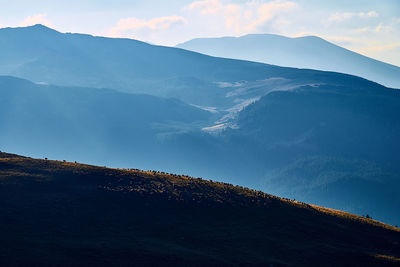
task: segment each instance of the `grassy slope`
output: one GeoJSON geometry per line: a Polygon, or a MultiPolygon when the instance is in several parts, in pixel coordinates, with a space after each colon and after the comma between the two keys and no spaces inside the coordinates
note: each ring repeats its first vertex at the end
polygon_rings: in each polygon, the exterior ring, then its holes
{"type": "Polygon", "coordinates": [[[0,265],[86,265],[231,265],[294,265],[298,266],[321,265],[326,266],[400,264],[400,232],[397,228],[347,213],[282,199],[264,193],[230,185],[181,176],[148,171],[111,169],[74,163],[32,159],[0,152],[0,213],[2,217],[0,224],[0,265]]]}

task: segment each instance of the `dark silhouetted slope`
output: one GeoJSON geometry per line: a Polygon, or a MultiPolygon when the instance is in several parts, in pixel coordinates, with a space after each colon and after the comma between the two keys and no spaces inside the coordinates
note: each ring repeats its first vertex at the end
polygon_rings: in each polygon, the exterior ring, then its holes
{"type": "Polygon", "coordinates": [[[390,87],[400,88],[400,67],[375,60],[356,53],[333,44],[315,36],[310,36],[294,38],[290,38],[278,35],[268,34],[251,34],[240,37],[204,38],[194,39],[184,43],[177,45],[177,47],[209,55],[228,58],[247,60],[282,66],[302,68],[307,68],[348,73],[369,79],[390,87]]]}
{"type": "Polygon", "coordinates": [[[400,231],[396,228],[351,214],[286,200],[256,191],[230,185],[181,176],[150,171],[111,169],[67,162],[32,159],[0,152],[0,242],[0,265],[5,266],[49,265],[66,266],[130,266],[134,265],[201,266],[249,265],[256,266],[395,266],[400,261],[400,231]]]}

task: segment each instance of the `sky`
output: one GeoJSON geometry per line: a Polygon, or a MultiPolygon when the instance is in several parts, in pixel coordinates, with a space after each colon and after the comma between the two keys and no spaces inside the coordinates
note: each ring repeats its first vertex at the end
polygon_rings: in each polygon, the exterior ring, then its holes
{"type": "Polygon", "coordinates": [[[63,32],[74,32],[113,37],[133,38],[155,44],[172,46],[194,38],[230,36],[240,36],[253,33],[271,33],[294,37],[309,35],[315,35],[356,52],[400,67],[400,0],[293,0],[148,0],[144,1],[126,0],[12,0],[0,0],[0,27],[14,27],[34,25],[40,23],[63,32]]]}

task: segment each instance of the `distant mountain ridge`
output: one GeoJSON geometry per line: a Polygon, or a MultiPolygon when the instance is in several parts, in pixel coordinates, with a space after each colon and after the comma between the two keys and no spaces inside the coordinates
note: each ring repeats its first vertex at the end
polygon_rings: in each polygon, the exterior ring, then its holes
{"type": "Polygon", "coordinates": [[[99,37],[83,34],[61,33],[41,25],[36,25],[28,27],[0,29],[0,75],[8,75],[30,80],[34,82],[45,83],[63,86],[74,86],[98,88],[110,88],[131,93],[149,94],[164,97],[174,97],[191,104],[207,106],[219,106],[230,107],[237,99],[226,97],[229,88],[219,86],[221,82],[234,83],[240,81],[255,81],[273,78],[282,78],[302,84],[313,83],[349,83],[354,79],[359,80],[359,78],[346,75],[308,70],[301,70],[245,61],[212,57],[193,52],[175,48],[152,45],[131,39],[124,39],[99,37]]]}
{"type": "Polygon", "coordinates": [[[306,68],[346,73],[362,77],[379,83],[389,87],[400,88],[400,67],[379,61],[359,54],[333,44],[321,38],[314,36],[309,36],[293,38],[271,34],[252,34],[239,37],[205,38],[199,38],[191,40],[176,46],[177,47],[209,55],[227,58],[232,58],[253,61],[282,66],[301,68],[306,68]]]}

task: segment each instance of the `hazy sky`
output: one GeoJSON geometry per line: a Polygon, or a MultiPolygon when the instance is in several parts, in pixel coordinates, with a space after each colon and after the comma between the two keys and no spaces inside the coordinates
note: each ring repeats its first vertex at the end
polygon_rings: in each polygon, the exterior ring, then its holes
{"type": "Polygon", "coordinates": [[[344,47],[371,57],[400,66],[400,0],[272,0],[202,0],[198,1],[182,0],[148,0],[144,1],[126,0],[57,0],[0,0],[0,27],[23,26],[41,23],[63,32],[77,32],[116,37],[128,37],[157,44],[172,45],[198,37],[238,36],[250,33],[274,33],[289,36],[317,35],[344,47]]]}

